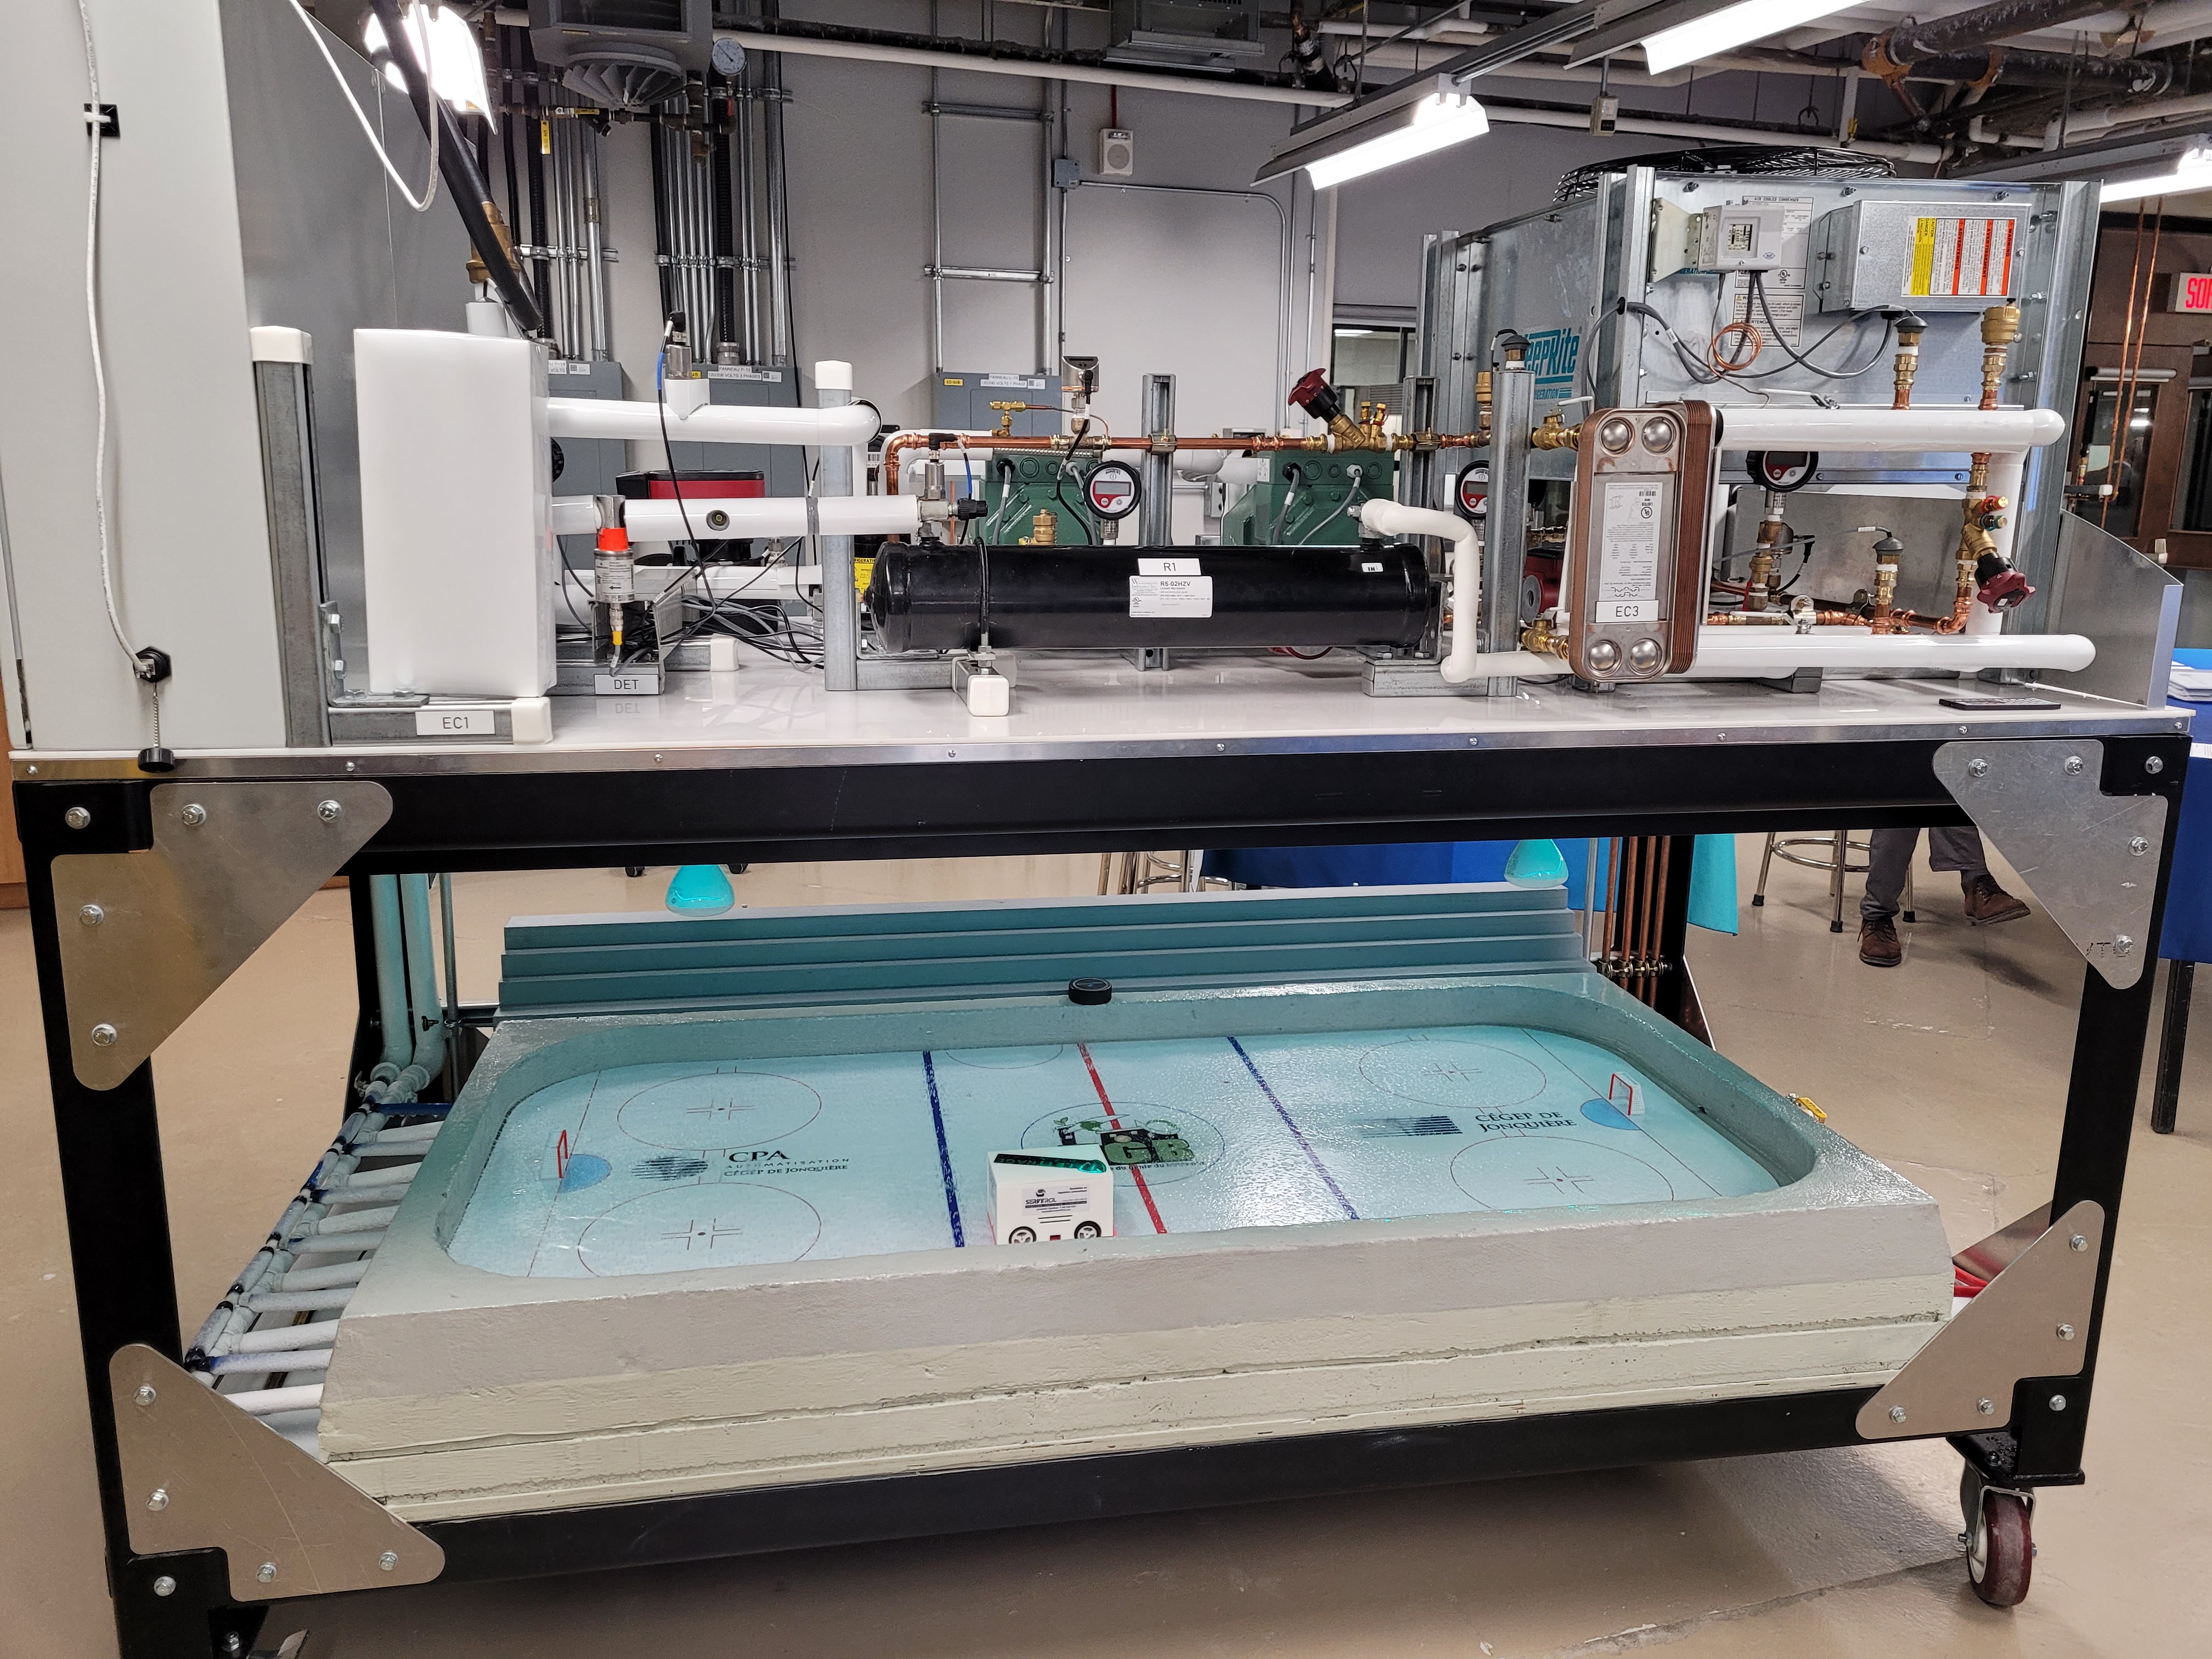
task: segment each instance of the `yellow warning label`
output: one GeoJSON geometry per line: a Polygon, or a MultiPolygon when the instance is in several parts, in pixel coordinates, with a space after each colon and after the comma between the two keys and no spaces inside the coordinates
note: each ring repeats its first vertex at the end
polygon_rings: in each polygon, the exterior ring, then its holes
{"type": "Polygon", "coordinates": [[[1906,292],[1917,297],[1929,295],[1935,263],[1937,221],[1935,217],[1920,217],[1916,222],[1913,250],[1906,292]]]}
{"type": "Polygon", "coordinates": [[[872,558],[855,558],[854,562],[854,585],[856,592],[865,593],[870,585],[874,562],[872,558]]]}
{"type": "Polygon", "coordinates": [[[944,385],[949,386],[964,386],[964,380],[959,378],[945,377],[943,380],[944,385]]]}

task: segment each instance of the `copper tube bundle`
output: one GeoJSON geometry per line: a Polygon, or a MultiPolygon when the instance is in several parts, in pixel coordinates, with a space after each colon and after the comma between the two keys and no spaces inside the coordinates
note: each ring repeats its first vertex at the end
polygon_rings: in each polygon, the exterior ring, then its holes
{"type": "Polygon", "coordinates": [[[1614,838],[1608,842],[1606,906],[1595,967],[1648,1006],[1656,1006],[1659,980],[1667,969],[1661,946],[1662,914],[1671,853],[1671,837],[1614,838]]]}

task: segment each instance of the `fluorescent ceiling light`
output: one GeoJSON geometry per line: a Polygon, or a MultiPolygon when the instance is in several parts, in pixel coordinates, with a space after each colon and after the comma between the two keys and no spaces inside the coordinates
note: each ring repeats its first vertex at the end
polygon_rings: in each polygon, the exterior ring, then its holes
{"type": "Polygon", "coordinates": [[[2173,171],[2142,179],[2114,181],[2105,184],[2100,190],[2100,206],[2149,198],[2212,189],[2212,149],[2196,148],[2184,152],[2173,171]]]}
{"type": "MultiPolygon", "coordinates": [[[[489,94],[481,46],[465,18],[456,9],[416,3],[410,5],[402,12],[402,27],[410,37],[418,60],[428,67],[433,90],[459,112],[483,113],[495,125],[496,117],[489,94]]],[[[389,84],[404,93],[405,79],[398,64],[389,61],[389,46],[379,19],[372,15],[364,27],[362,42],[368,52],[387,54],[383,75],[389,84]]]]}
{"type": "Polygon", "coordinates": [[[1463,92],[1437,91],[1423,97],[1407,111],[1394,112],[1394,119],[1381,131],[1328,155],[1316,157],[1304,163],[1316,191],[1484,135],[1490,130],[1486,112],[1476,100],[1463,92]]]}
{"type": "Polygon", "coordinates": [[[1656,75],[1691,64],[1845,9],[1848,0],[1742,0],[1657,32],[1642,40],[1649,72],[1656,75]]]}

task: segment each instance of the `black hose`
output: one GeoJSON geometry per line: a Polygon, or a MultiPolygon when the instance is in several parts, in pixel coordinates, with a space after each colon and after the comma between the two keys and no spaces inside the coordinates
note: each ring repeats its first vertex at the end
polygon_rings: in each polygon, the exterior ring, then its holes
{"type": "Polygon", "coordinates": [[[397,0],[372,0],[372,6],[385,34],[391,60],[399,67],[427,138],[433,119],[441,124],[438,139],[440,173],[477,255],[525,335],[543,334],[546,321],[507,247],[494,229],[489,212],[493,198],[473,152],[448,106],[434,95],[422,69],[404,33],[397,0]]]}

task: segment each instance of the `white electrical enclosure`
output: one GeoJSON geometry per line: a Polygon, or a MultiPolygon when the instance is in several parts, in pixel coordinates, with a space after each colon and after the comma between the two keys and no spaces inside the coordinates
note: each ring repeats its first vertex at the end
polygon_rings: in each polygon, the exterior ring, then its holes
{"type": "Polygon", "coordinates": [[[544,348],[527,342],[435,331],[362,329],[354,334],[367,611],[372,692],[522,698],[542,694],[556,682],[552,605],[560,571],[551,526],[550,444],[544,422],[544,348]]]}

